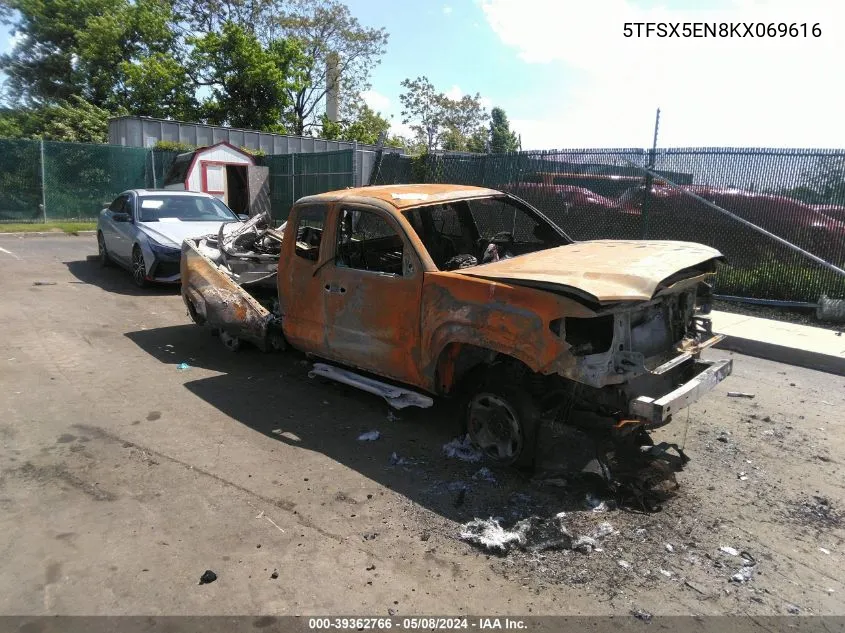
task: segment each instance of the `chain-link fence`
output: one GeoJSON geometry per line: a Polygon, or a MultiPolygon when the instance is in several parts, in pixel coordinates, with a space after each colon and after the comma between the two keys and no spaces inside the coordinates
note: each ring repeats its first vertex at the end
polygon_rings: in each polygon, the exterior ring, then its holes
{"type": "Polygon", "coordinates": [[[636,149],[572,150],[467,156],[428,156],[416,158],[385,154],[372,181],[381,185],[405,182],[441,182],[485,186],[508,191],[535,205],[575,239],[662,239],[692,241],[714,246],[728,258],[718,281],[718,294],[812,303],[822,295],[845,297],[845,277],[796,250],[735,219],[733,214],[840,268],[845,264],[845,150],[689,149],[644,150],[636,149]]]}
{"type": "Polygon", "coordinates": [[[304,196],[345,188],[353,185],[355,168],[354,162],[356,153],[353,149],[318,153],[274,155],[262,157],[258,162],[269,167],[269,175],[271,206],[273,217],[278,220],[286,219],[294,202],[304,196]]]}
{"type": "Polygon", "coordinates": [[[31,223],[52,221],[91,220],[122,191],[133,188],[153,188],[162,186],[164,175],[175,157],[175,152],[109,145],[68,143],[45,141],[0,139],[0,223],[7,222],[31,223]]]}
{"type": "MultiPolygon", "coordinates": [[[[54,142],[49,141],[0,139],[0,223],[36,223],[66,221],[88,221],[96,219],[98,212],[124,190],[136,188],[162,188],[166,175],[178,153],[171,151],[109,145],[54,142]]],[[[293,202],[302,196],[351,186],[354,182],[355,164],[355,150],[343,150],[320,153],[273,155],[258,158],[257,163],[269,166],[269,182],[273,214],[276,219],[285,219],[293,202]]]]}

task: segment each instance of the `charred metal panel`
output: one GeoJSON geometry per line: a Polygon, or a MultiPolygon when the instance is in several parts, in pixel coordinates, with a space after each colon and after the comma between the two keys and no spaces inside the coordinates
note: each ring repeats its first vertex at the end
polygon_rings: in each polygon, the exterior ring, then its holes
{"type": "Polygon", "coordinates": [[[240,287],[214,264],[198,252],[194,241],[186,240],[183,244],[183,250],[181,263],[182,283],[182,296],[192,317],[196,321],[226,330],[230,334],[253,342],[263,347],[265,343],[269,324],[274,320],[273,315],[245,290],[240,287]]]}
{"type": "MultiPolygon", "coordinates": [[[[518,359],[535,372],[550,373],[559,369],[561,363],[574,363],[574,359],[565,353],[568,345],[553,332],[550,326],[553,321],[567,315],[585,317],[594,316],[593,312],[575,301],[543,291],[499,283],[445,272],[427,274],[423,291],[422,312],[421,360],[426,382],[436,391],[449,391],[448,374],[439,376],[440,384],[435,385],[435,377],[443,350],[451,344],[462,343],[492,350],[518,359]]],[[[440,373],[445,373],[441,364],[440,373]]]]}

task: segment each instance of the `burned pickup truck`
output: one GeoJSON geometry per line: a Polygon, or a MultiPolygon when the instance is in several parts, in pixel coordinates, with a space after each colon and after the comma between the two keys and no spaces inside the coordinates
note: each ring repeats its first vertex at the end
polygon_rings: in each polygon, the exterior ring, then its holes
{"type": "Polygon", "coordinates": [[[221,229],[220,234],[184,241],[181,264],[183,298],[194,322],[217,329],[230,349],[247,340],[268,351],[291,346],[319,360],[312,372],[383,396],[392,406],[429,406],[437,395],[459,400],[469,438],[495,463],[531,465],[541,421],[561,423],[608,454],[626,445],[642,453],[650,444],[647,431],[665,424],[731,373],[731,360],[702,361],[700,351],[718,342],[709,321],[712,282],[720,252],[700,244],[662,241],[574,241],[536,209],[512,195],[485,188],[429,184],[355,188],[306,197],[296,203],[285,226],[273,230],[265,217],[221,229]]]}

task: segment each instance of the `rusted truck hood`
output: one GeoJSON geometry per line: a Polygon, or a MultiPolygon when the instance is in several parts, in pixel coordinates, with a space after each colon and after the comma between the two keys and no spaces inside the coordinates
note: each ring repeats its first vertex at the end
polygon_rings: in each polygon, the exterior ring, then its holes
{"type": "Polygon", "coordinates": [[[619,301],[651,300],[662,281],[680,271],[723,256],[719,251],[701,244],[675,241],[643,241],[597,240],[576,243],[456,271],[456,273],[502,282],[539,287],[564,287],[603,303],[619,301]]]}

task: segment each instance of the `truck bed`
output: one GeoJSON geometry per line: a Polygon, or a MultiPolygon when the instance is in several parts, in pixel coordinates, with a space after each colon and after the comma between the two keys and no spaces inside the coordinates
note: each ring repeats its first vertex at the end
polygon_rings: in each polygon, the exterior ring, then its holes
{"type": "Polygon", "coordinates": [[[183,241],[181,262],[182,296],[192,320],[199,325],[212,327],[238,339],[251,342],[266,351],[280,346],[281,332],[275,270],[278,264],[278,256],[273,263],[272,257],[209,257],[220,250],[209,247],[206,242],[210,237],[183,241]]]}

